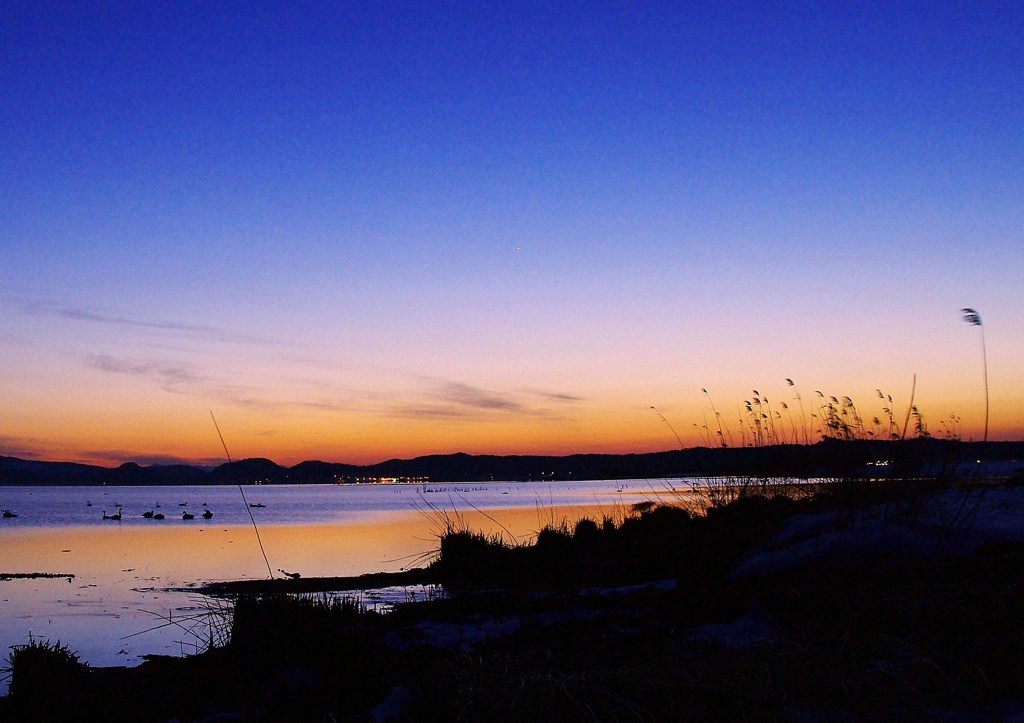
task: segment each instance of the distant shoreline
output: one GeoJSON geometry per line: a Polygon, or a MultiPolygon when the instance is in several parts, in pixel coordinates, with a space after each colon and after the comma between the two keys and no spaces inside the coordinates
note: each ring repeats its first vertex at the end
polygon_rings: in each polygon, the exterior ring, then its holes
{"type": "Polygon", "coordinates": [[[287,468],[265,458],[246,459],[210,468],[185,465],[141,465],[131,462],[112,468],[77,463],[29,460],[0,456],[0,486],[117,486],[279,484],[354,484],[384,482],[427,484],[506,481],[523,482],[672,478],[702,476],[774,476],[799,478],[865,476],[964,476],[981,474],[991,477],[1014,477],[1024,475],[1024,441],[1000,442],[969,442],[928,438],[899,441],[867,440],[838,441],[829,440],[810,445],[781,445],[754,447],[695,448],[634,454],[579,454],[560,456],[446,454],[425,456],[406,460],[395,459],[368,466],[308,460],[287,468]]]}

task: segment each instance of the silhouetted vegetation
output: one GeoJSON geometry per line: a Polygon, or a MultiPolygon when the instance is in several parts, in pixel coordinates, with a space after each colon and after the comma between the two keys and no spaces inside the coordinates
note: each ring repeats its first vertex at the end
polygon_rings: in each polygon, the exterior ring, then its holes
{"type": "Polygon", "coordinates": [[[5,709],[0,710],[12,719],[48,721],[66,720],[69,711],[85,711],[87,706],[87,690],[90,680],[89,669],[68,646],[61,643],[32,639],[27,644],[13,647],[2,672],[10,677],[9,697],[10,705],[5,709]]]}

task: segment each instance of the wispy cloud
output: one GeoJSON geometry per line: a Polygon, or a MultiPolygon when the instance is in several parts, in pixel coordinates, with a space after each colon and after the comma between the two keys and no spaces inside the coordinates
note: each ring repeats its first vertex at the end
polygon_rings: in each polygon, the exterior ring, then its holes
{"type": "Polygon", "coordinates": [[[23,304],[23,310],[32,314],[83,322],[155,331],[171,332],[193,338],[241,344],[272,345],[285,346],[286,342],[272,338],[238,334],[213,326],[182,323],[173,321],[145,319],[107,313],[88,308],[65,306],[40,302],[23,304]]]}
{"type": "Polygon", "coordinates": [[[167,393],[192,397],[205,408],[235,407],[257,414],[279,416],[283,415],[326,414],[353,409],[365,398],[325,382],[312,380],[268,378],[257,375],[248,380],[244,373],[234,372],[229,374],[213,369],[197,367],[187,363],[154,358],[113,356],[108,354],[84,356],[82,360],[86,367],[106,374],[132,376],[147,380],[167,393]]]}
{"type": "Polygon", "coordinates": [[[434,420],[442,421],[467,419],[477,415],[469,410],[451,406],[423,404],[400,405],[391,411],[391,416],[411,419],[434,420]]]}
{"type": "Polygon", "coordinates": [[[32,310],[64,318],[75,320],[157,329],[180,331],[212,333],[218,331],[212,327],[166,322],[148,321],[113,315],[108,315],[89,310],[69,307],[45,307],[36,305],[32,310]]]}
{"type": "Polygon", "coordinates": [[[523,390],[518,393],[501,393],[454,381],[436,381],[431,389],[423,395],[423,399],[396,407],[393,411],[394,415],[407,418],[434,420],[494,419],[512,416],[556,416],[550,407],[552,403],[560,405],[582,401],[581,397],[572,394],[537,390],[523,390]],[[542,399],[546,404],[536,404],[538,398],[542,399]]]}
{"type": "Polygon", "coordinates": [[[502,395],[458,382],[447,382],[438,391],[438,396],[444,401],[449,403],[472,408],[485,410],[522,411],[522,405],[507,395],[502,395]]]}
{"type": "Polygon", "coordinates": [[[194,459],[164,454],[157,454],[135,453],[121,449],[86,450],[80,454],[96,464],[107,466],[118,466],[127,462],[134,462],[142,466],[157,465],[182,465],[206,467],[216,466],[225,462],[225,458],[202,458],[194,459]]]}
{"type": "Polygon", "coordinates": [[[557,419],[566,417],[567,409],[584,400],[578,395],[567,392],[526,388],[509,391],[497,391],[453,380],[419,377],[421,391],[403,395],[376,388],[369,390],[340,386],[329,380],[304,377],[280,377],[248,380],[243,377],[197,368],[187,363],[154,358],[113,356],[108,354],[84,356],[84,363],[90,368],[104,373],[149,378],[167,393],[188,395],[200,398],[208,405],[227,405],[266,415],[301,415],[374,410],[392,417],[427,420],[467,420],[490,421],[520,417],[557,419]]]}
{"type": "Polygon", "coordinates": [[[117,358],[106,355],[90,355],[85,358],[86,366],[107,373],[156,378],[165,389],[173,390],[181,385],[192,384],[201,381],[202,377],[187,365],[157,360],[144,360],[117,358]]]}
{"type": "Polygon", "coordinates": [[[350,398],[333,399],[320,397],[314,398],[304,398],[296,391],[297,396],[281,397],[280,393],[275,393],[264,387],[233,384],[215,383],[198,390],[205,398],[256,412],[270,414],[281,414],[295,412],[307,412],[328,413],[352,409],[355,405],[350,398]]]}
{"type": "Polygon", "coordinates": [[[577,403],[586,401],[585,397],[574,394],[562,392],[554,392],[550,391],[526,388],[524,393],[543,398],[554,403],[577,403]]]}
{"type": "Polygon", "coordinates": [[[22,459],[33,460],[40,459],[40,450],[47,444],[40,440],[24,437],[0,435],[0,455],[5,456],[16,457],[22,459]]]}

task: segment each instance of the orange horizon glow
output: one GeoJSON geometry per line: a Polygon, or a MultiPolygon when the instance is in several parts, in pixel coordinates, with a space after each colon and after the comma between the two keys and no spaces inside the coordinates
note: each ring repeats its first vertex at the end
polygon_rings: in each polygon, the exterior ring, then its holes
{"type": "MultiPolygon", "coordinates": [[[[266,458],[287,467],[309,459],[366,466],[392,459],[448,454],[568,456],[574,454],[622,454],[655,452],[680,448],[677,435],[683,448],[720,446],[717,423],[704,395],[695,395],[706,402],[697,410],[670,403],[631,407],[620,413],[596,409],[558,419],[536,418],[424,421],[350,415],[341,420],[295,419],[268,431],[266,418],[230,410],[220,412],[218,419],[233,459],[266,458]]],[[[113,467],[125,462],[217,465],[227,461],[207,411],[192,411],[184,420],[169,413],[139,422],[132,430],[111,415],[77,430],[69,423],[57,439],[45,428],[26,430],[36,444],[31,450],[6,449],[0,453],[28,459],[67,461],[113,467]]],[[[806,434],[812,444],[822,439],[817,413],[824,401],[808,390],[799,390],[805,407],[803,421],[792,389],[781,388],[771,397],[766,389],[757,390],[775,406],[776,443],[804,443],[806,434]]],[[[929,409],[943,409],[964,398],[946,401],[922,390],[914,399],[932,436],[945,439],[957,433],[964,441],[980,441],[984,421],[975,409],[972,415],[933,417],[929,409]]],[[[753,429],[741,403],[727,403],[725,395],[712,395],[727,446],[754,446],[753,429]]],[[[1024,440],[1024,424],[1007,423],[1018,406],[1015,402],[992,401],[989,441],[1024,440]]],[[[866,427],[884,439],[887,431],[883,402],[873,393],[853,399],[866,427]],[[882,425],[871,424],[878,417],[882,425]]],[[[900,427],[905,423],[907,401],[894,397],[893,415],[900,427]]],[[[908,437],[916,436],[912,422],[908,437]]]]}

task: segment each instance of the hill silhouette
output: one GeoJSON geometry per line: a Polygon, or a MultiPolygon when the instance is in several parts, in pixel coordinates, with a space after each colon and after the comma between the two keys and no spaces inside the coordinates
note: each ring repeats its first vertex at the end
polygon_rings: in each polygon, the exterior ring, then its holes
{"type": "Polygon", "coordinates": [[[370,482],[382,480],[445,482],[520,481],[651,478],[727,475],[805,477],[961,474],[977,470],[981,459],[986,475],[1019,476],[1024,472],[1024,442],[965,442],[931,439],[899,441],[825,441],[812,445],[785,445],[738,448],[697,448],[632,454],[578,454],[563,456],[445,454],[391,460],[365,466],[322,461],[305,461],[288,468],[265,458],[245,459],[208,468],[178,464],[141,466],[131,461],[114,468],[67,462],[41,461],[0,456],[0,485],[123,485],[324,484],[370,482]]]}

